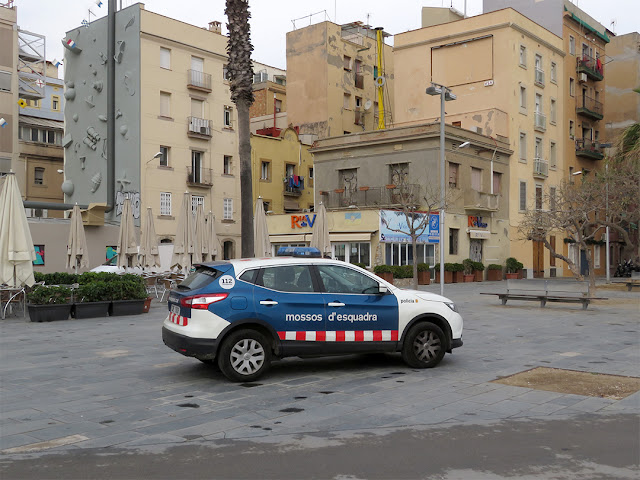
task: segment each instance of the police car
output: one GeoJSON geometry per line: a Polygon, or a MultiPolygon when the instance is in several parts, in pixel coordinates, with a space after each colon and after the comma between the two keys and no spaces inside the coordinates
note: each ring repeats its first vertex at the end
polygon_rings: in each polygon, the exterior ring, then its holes
{"type": "Polygon", "coordinates": [[[232,381],[247,382],[256,380],[268,369],[272,359],[296,356],[383,352],[401,352],[404,362],[415,368],[435,367],[447,353],[462,345],[463,321],[454,304],[446,298],[431,293],[400,289],[359,267],[337,260],[291,256],[270,258],[221,261],[200,264],[168,297],[169,312],[162,329],[163,342],[169,347],[186,356],[194,357],[206,363],[217,363],[225,376],[232,381]]]}

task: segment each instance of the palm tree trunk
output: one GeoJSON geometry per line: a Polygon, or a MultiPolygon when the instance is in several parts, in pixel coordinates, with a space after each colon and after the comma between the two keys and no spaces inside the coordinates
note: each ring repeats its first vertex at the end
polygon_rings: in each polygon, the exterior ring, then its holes
{"type": "Polygon", "coordinates": [[[238,101],[236,104],[238,112],[238,119],[240,174],[241,214],[241,257],[246,258],[255,256],[254,248],[253,227],[253,204],[252,181],[250,130],[249,105],[246,101],[238,101]]]}

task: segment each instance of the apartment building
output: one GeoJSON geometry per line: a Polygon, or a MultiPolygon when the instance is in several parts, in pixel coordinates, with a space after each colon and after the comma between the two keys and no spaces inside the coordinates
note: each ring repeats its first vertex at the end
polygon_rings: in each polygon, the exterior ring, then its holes
{"type": "MultiPolygon", "coordinates": [[[[376,38],[377,30],[360,22],[339,25],[326,21],[291,31],[287,33],[287,114],[289,123],[298,126],[301,134],[309,134],[322,138],[373,130],[379,128],[379,118],[383,115],[385,128],[393,126],[393,90],[394,73],[392,47],[383,43],[379,53],[376,38]],[[381,52],[382,56],[383,71],[379,73],[378,62],[381,52]],[[383,93],[382,107],[379,100],[379,86],[383,93]]],[[[389,36],[383,31],[383,39],[389,36]]]]}
{"type": "MultiPolygon", "coordinates": [[[[221,34],[220,22],[211,22],[208,29],[197,27],[145,10],[141,3],[118,11],[116,17],[116,71],[115,208],[105,215],[105,222],[118,223],[124,197],[130,197],[137,224],[143,208],[153,207],[156,231],[162,242],[170,243],[175,234],[184,192],[189,192],[193,208],[201,204],[216,217],[216,227],[224,258],[233,257],[240,252],[238,135],[235,128],[237,115],[230,98],[230,88],[226,71],[226,53],[227,37],[221,34]]],[[[66,33],[65,41],[66,128],[63,143],[65,150],[66,202],[83,204],[106,203],[107,197],[106,140],[106,62],[107,18],[102,18],[66,33]]]]}
{"type": "MultiPolygon", "coordinates": [[[[564,159],[564,142],[562,122],[564,115],[564,91],[561,85],[564,72],[564,54],[562,38],[539,25],[515,10],[509,8],[482,15],[427,27],[396,35],[394,39],[395,99],[394,117],[396,125],[411,125],[434,120],[440,117],[440,97],[425,94],[425,89],[432,82],[449,87],[458,99],[446,102],[446,123],[489,136],[497,142],[504,140],[515,153],[511,158],[509,180],[510,199],[508,217],[508,256],[513,256],[523,263],[529,277],[562,275],[562,265],[548,255],[541,242],[533,242],[520,237],[517,229],[524,212],[530,209],[549,208],[544,194],[552,193],[563,179],[564,159]]],[[[550,241],[562,246],[562,237],[560,233],[550,241]]]]}
{"type": "Polygon", "coordinates": [[[0,6],[0,50],[0,118],[4,119],[0,132],[0,174],[8,173],[11,169],[15,172],[22,192],[24,193],[25,177],[25,167],[20,168],[18,162],[18,99],[18,78],[17,74],[18,56],[17,8],[9,3],[0,6]]]}

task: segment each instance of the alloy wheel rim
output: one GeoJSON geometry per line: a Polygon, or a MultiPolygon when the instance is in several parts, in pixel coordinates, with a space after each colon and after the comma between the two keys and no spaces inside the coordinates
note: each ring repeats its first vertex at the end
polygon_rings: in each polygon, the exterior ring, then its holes
{"type": "Polygon", "coordinates": [[[235,344],[232,349],[230,354],[231,364],[234,370],[243,375],[249,375],[258,371],[264,363],[265,359],[265,352],[261,344],[257,341],[253,339],[242,339],[235,344]]]}
{"type": "Polygon", "coordinates": [[[413,343],[414,351],[418,359],[425,362],[431,361],[436,358],[442,347],[440,339],[433,331],[421,331],[416,337],[413,343]]]}

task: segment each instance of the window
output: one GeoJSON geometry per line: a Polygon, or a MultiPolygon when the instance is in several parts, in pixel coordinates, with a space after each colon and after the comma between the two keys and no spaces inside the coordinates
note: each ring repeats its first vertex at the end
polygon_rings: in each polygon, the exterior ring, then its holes
{"type": "Polygon", "coordinates": [[[191,70],[193,70],[199,72],[204,72],[204,59],[200,57],[192,56],[191,57],[191,70]]]}
{"type": "Polygon", "coordinates": [[[556,203],[556,187],[550,187],[549,192],[549,206],[551,211],[555,211],[557,206],[556,203]]]}
{"type": "Polygon", "coordinates": [[[45,169],[41,167],[35,167],[34,172],[34,184],[39,185],[43,185],[44,183],[44,175],[45,169]]]}
{"type": "MultiPolygon", "coordinates": [[[[556,248],[556,237],[554,236],[549,236],[549,241],[551,248],[554,252],[556,248]]],[[[556,265],[556,257],[550,254],[550,258],[549,262],[550,267],[555,267],[556,265]]]]}
{"type": "Polygon", "coordinates": [[[199,99],[191,98],[191,116],[194,117],[201,119],[204,118],[204,101],[203,101],[199,99]]]}
{"type": "Polygon", "coordinates": [[[526,110],[527,106],[526,89],[526,87],[522,86],[520,88],[520,109],[522,110],[526,110]]]}
{"type": "Polygon", "coordinates": [[[346,55],[343,58],[343,66],[344,70],[350,71],[351,69],[351,57],[350,57],[346,55]]]}
{"type": "Polygon", "coordinates": [[[323,284],[324,290],[328,293],[361,294],[367,294],[374,295],[378,293],[379,289],[379,283],[371,277],[353,269],[337,265],[317,265],[317,269],[323,284]]]}
{"type": "Polygon", "coordinates": [[[389,164],[389,184],[396,185],[406,185],[409,172],[409,163],[399,163],[397,164],[389,164]]]}
{"type": "Polygon", "coordinates": [[[333,258],[350,263],[361,263],[367,266],[370,266],[370,243],[352,243],[333,243],[333,258]]]}
{"type": "Polygon", "coordinates": [[[500,194],[501,192],[501,185],[502,173],[493,171],[493,194],[500,194]]]}
{"type": "Polygon", "coordinates": [[[57,95],[52,95],[52,107],[51,107],[53,111],[60,111],[60,97],[57,95]]]}
{"type": "Polygon", "coordinates": [[[534,157],[537,161],[538,160],[542,159],[542,139],[538,137],[536,137],[535,142],[535,153],[534,157]]]}
{"type": "Polygon", "coordinates": [[[346,109],[350,109],[350,103],[351,95],[348,93],[344,93],[343,98],[343,108],[346,109]]]}
{"type": "Polygon", "coordinates": [[[169,216],[171,215],[171,198],[172,194],[168,192],[160,192],[160,215],[169,216]]]}
{"type": "Polygon", "coordinates": [[[232,157],[227,155],[224,155],[223,162],[223,174],[226,175],[233,175],[232,168],[232,157]]]}
{"type": "Polygon", "coordinates": [[[168,167],[169,165],[169,152],[170,148],[165,146],[160,146],[160,150],[161,156],[160,155],[159,165],[161,166],[168,167]]]}
{"type": "Polygon", "coordinates": [[[195,215],[197,210],[198,206],[203,206],[204,208],[204,196],[196,195],[191,195],[191,209],[193,214],[195,215]]]}
{"type": "Polygon", "coordinates": [[[527,159],[527,138],[526,133],[522,132],[520,133],[519,146],[519,153],[520,161],[526,163],[527,159]]]}
{"type": "Polygon", "coordinates": [[[601,264],[601,259],[600,252],[601,248],[598,244],[593,246],[594,250],[594,257],[593,255],[594,261],[594,268],[600,268],[601,264]]]}
{"type": "Polygon", "coordinates": [[[543,206],[543,189],[542,185],[536,185],[535,190],[535,206],[536,210],[542,210],[543,206]]]}
{"type": "Polygon", "coordinates": [[[569,52],[571,55],[575,55],[575,39],[573,36],[569,36],[569,52]]]}
{"type": "Polygon", "coordinates": [[[354,62],[355,69],[355,73],[357,74],[361,74],[362,72],[362,61],[356,59],[354,62]]]}
{"type": "Polygon", "coordinates": [[[287,177],[291,177],[292,176],[295,174],[295,165],[293,164],[286,164],[285,167],[285,174],[287,177]]]}
{"type": "Polygon", "coordinates": [[[171,50],[167,48],[161,47],[160,50],[160,60],[159,64],[160,68],[166,69],[170,69],[171,67],[171,50]]]}
{"type": "Polygon", "coordinates": [[[550,78],[551,82],[556,83],[557,83],[557,65],[555,62],[551,62],[550,74],[550,78]]]}
{"type": "Polygon", "coordinates": [[[344,169],[339,171],[339,186],[344,189],[344,196],[355,193],[357,190],[357,169],[344,169]]]}
{"type": "Polygon", "coordinates": [[[311,181],[314,177],[314,169],[313,167],[309,167],[308,172],[308,177],[311,181]]]}
{"type": "Polygon", "coordinates": [[[482,189],[481,184],[482,186],[482,170],[478,168],[472,167],[471,168],[471,185],[472,189],[480,192],[482,189]]]}
{"type": "Polygon", "coordinates": [[[571,139],[573,139],[575,135],[574,121],[570,119],[569,124],[569,135],[571,139]]]}
{"type": "Polygon", "coordinates": [[[556,168],[557,164],[557,149],[556,142],[552,141],[550,143],[550,154],[549,158],[550,162],[550,167],[552,168],[556,168]]]}
{"type": "MultiPolygon", "coordinates": [[[[385,252],[386,264],[391,265],[408,265],[412,264],[414,255],[413,246],[409,243],[385,243],[385,252]]],[[[418,263],[426,263],[432,267],[434,264],[435,246],[431,244],[416,244],[416,251],[418,263]]]]}
{"type": "Polygon", "coordinates": [[[46,138],[46,142],[50,144],[55,144],[56,142],[56,132],[51,130],[47,130],[42,133],[44,133],[46,138]]]}
{"type": "Polygon", "coordinates": [[[542,57],[536,53],[535,58],[535,70],[534,77],[535,83],[543,87],[545,82],[544,77],[544,71],[542,67],[542,57]]]}
{"type": "Polygon", "coordinates": [[[522,181],[520,181],[519,186],[519,210],[522,211],[526,211],[526,182],[522,181]]]}
{"type": "Polygon", "coordinates": [[[39,99],[26,99],[26,106],[30,108],[37,108],[39,109],[41,105],[41,100],[39,99]]]}
{"type": "Polygon", "coordinates": [[[457,188],[458,184],[458,180],[459,164],[455,163],[449,162],[449,187],[452,188],[457,188]]]}
{"type": "Polygon", "coordinates": [[[38,142],[40,139],[39,130],[35,128],[32,128],[31,131],[31,141],[36,142],[38,142]]]}
{"type": "Polygon", "coordinates": [[[223,80],[228,82],[229,80],[230,82],[230,72],[227,65],[223,65],[223,80]]]}
{"type": "Polygon", "coordinates": [[[355,103],[356,109],[361,108],[362,106],[362,97],[355,96],[355,103]]]}
{"type": "Polygon", "coordinates": [[[275,107],[276,113],[280,113],[282,110],[282,101],[277,99],[275,101],[275,107]]]}
{"type": "Polygon", "coordinates": [[[228,260],[234,258],[235,254],[234,242],[230,240],[228,240],[223,242],[223,258],[224,260],[228,260]]]}
{"type": "Polygon", "coordinates": [[[569,93],[571,97],[575,96],[575,82],[574,78],[570,78],[569,81],[569,93]]]}
{"type": "Polygon", "coordinates": [[[314,292],[314,289],[311,277],[310,267],[306,265],[293,265],[289,266],[282,266],[263,268],[259,275],[258,284],[269,289],[285,292],[314,292]]]}
{"type": "Polygon", "coordinates": [[[190,182],[195,183],[201,183],[202,177],[202,160],[203,152],[193,150],[191,153],[191,169],[190,182]]]}
{"type": "Polygon", "coordinates": [[[224,198],[223,201],[223,219],[226,220],[232,220],[233,218],[233,199],[229,198],[224,198]]]}
{"type": "Polygon", "coordinates": [[[556,100],[554,99],[550,99],[550,123],[555,125],[556,124],[557,114],[557,109],[556,100]]]}
{"type": "Polygon", "coordinates": [[[522,45],[520,47],[519,60],[520,66],[526,67],[526,47],[522,45]]]}
{"type": "Polygon", "coordinates": [[[543,103],[542,96],[541,94],[536,94],[535,97],[535,112],[538,113],[543,113],[543,109],[542,104],[543,103]]]}
{"type": "Polygon", "coordinates": [[[232,128],[232,107],[228,106],[224,106],[224,127],[227,128],[232,128]]]}
{"type": "Polygon", "coordinates": [[[269,176],[270,170],[270,162],[266,161],[261,161],[261,175],[260,179],[263,180],[269,180],[270,178],[270,174],[269,176]]]}
{"type": "Polygon", "coordinates": [[[170,117],[171,115],[170,105],[171,101],[171,94],[167,92],[160,92],[160,117],[170,117]]]}
{"type": "Polygon", "coordinates": [[[452,255],[457,255],[458,253],[458,245],[459,229],[453,228],[449,228],[449,254],[452,255]]]}
{"type": "Polygon", "coordinates": [[[0,71],[0,91],[11,91],[11,86],[12,76],[11,72],[0,71]]]}

